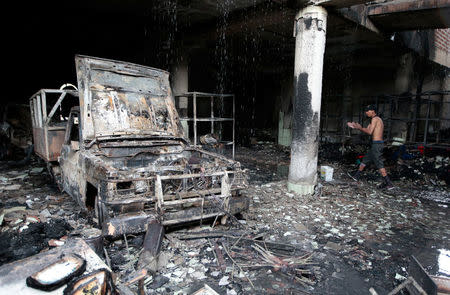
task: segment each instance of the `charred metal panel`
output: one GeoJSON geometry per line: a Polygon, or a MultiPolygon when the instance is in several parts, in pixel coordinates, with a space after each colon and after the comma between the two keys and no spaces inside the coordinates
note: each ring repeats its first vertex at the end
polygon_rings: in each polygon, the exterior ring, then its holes
{"type": "Polygon", "coordinates": [[[51,130],[47,127],[42,128],[38,127],[33,129],[34,147],[35,152],[43,159],[48,162],[57,161],[60,154],[61,149],[64,139],[65,133],[65,129],[61,130],[51,130]]]}
{"type": "Polygon", "coordinates": [[[69,145],[63,145],[61,152],[61,156],[59,162],[61,167],[62,175],[62,186],[65,191],[77,202],[82,209],[87,210],[85,199],[86,181],[86,174],[84,169],[82,163],[80,163],[80,153],[77,151],[73,151],[69,145]]]}
{"type": "Polygon", "coordinates": [[[218,216],[223,216],[227,214],[231,214],[232,215],[247,210],[249,206],[249,199],[243,196],[236,197],[230,198],[229,211],[225,212],[221,206],[219,201],[212,206],[204,207],[194,207],[187,209],[183,210],[179,210],[172,212],[166,212],[165,215],[164,225],[171,225],[186,222],[196,221],[213,217],[218,216]]]}
{"type": "MultiPolygon", "coordinates": [[[[223,216],[227,214],[235,214],[247,210],[249,206],[249,199],[244,196],[240,196],[236,197],[230,198],[230,210],[226,212],[221,208],[220,199],[217,197],[215,203],[203,206],[196,206],[185,208],[179,208],[176,210],[171,210],[164,213],[164,218],[163,225],[172,225],[189,222],[198,221],[204,219],[213,218],[217,216],[223,216]]],[[[148,224],[152,222],[156,222],[159,218],[154,214],[139,213],[135,214],[130,213],[128,214],[123,214],[113,218],[108,219],[103,225],[103,236],[118,237],[124,234],[144,232],[148,230],[148,224]]]]}
{"type": "Polygon", "coordinates": [[[48,159],[46,151],[46,143],[44,139],[46,137],[44,136],[45,132],[44,129],[39,127],[35,127],[34,129],[33,127],[34,148],[35,153],[40,156],[40,157],[46,161],[48,161],[48,159]],[[39,140],[36,139],[41,139],[39,140]]]}
{"type": "Polygon", "coordinates": [[[49,130],[47,133],[48,159],[47,157],[46,161],[57,161],[59,156],[60,156],[62,145],[64,141],[65,133],[65,129],[61,130],[49,130]]]}
{"type": "Polygon", "coordinates": [[[57,110],[66,109],[61,106],[64,99],[69,100],[74,98],[77,100],[77,93],[71,90],[42,89],[30,98],[30,108],[32,120],[34,149],[36,153],[44,160],[47,162],[54,162],[58,161],[65,136],[67,122],[61,112],[56,115],[57,110]],[[51,106],[50,104],[51,98],[56,95],[60,96],[55,105],[51,106]],[[47,117],[47,108],[51,109],[47,117]]]}
{"type": "Polygon", "coordinates": [[[144,251],[148,252],[154,257],[159,254],[161,248],[162,240],[164,236],[165,232],[164,227],[157,221],[151,221],[148,225],[148,229],[145,236],[143,245],[144,247],[144,251]]]}
{"type": "Polygon", "coordinates": [[[153,135],[183,137],[181,125],[174,104],[169,82],[169,74],[164,71],[148,67],[127,63],[83,56],[76,56],[76,65],[80,98],[80,106],[83,125],[83,140],[92,140],[99,137],[103,137],[123,135],[153,135]]]}
{"type": "Polygon", "coordinates": [[[142,213],[135,213],[133,214],[124,214],[118,217],[110,219],[102,225],[103,236],[107,236],[116,237],[128,233],[136,233],[143,232],[147,231],[148,224],[153,220],[157,220],[156,215],[149,215],[142,213]]]}

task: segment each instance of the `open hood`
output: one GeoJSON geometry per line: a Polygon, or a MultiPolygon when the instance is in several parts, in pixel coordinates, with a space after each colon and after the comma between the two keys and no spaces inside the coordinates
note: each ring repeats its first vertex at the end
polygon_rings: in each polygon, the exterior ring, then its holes
{"type": "Polygon", "coordinates": [[[183,132],[174,103],[169,81],[169,73],[161,70],[135,64],[78,55],[75,59],[80,103],[80,113],[82,120],[82,136],[83,141],[105,138],[120,137],[124,136],[128,137],[135,135],[139,137],[146,136],[160,136],[183,137],[183,132]]]}

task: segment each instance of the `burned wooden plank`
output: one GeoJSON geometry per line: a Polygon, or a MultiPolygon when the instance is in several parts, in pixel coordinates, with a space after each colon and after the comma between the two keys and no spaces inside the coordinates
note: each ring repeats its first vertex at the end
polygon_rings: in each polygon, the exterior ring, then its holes
{"type": "Polygon", "coordinates": [[[217,262],[218,266],[223,270],[221,271],[225,271],[226,267],[225,260],[224,261],[224,256],[219,246],[216,242],[212,242],[214,249],[215,253],[216,253],[215,257],[217,258],[217,262]]]}

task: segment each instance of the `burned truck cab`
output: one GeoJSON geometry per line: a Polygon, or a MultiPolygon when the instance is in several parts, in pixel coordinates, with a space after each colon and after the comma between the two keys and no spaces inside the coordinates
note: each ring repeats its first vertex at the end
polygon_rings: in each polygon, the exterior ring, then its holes
{"type": "Polygon", "coordinates": [[[61,187],[74,198],[83,209],[95,213],[106,237],[146,231],[148,223],[155,219],[165,225],[171,225],[211,218],[226,218],[248,208],[248,199],[239,192],[247,186],[246,173],[237,161],[191,146],[184,136],[169,84],[169,73],[153,68],[122,62],[84,56],[75,56],[78,84],[79,106],[72,108],[69,116],[58,162],[60,166],[54,170],[61,187]]]}

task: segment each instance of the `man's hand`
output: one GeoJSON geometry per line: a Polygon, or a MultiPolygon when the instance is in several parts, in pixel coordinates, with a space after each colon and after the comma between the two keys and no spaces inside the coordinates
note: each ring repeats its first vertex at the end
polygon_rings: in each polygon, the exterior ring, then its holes
{"type": "Polygon", "coordinates": [[[359,123],[353,122],[347,122],[347,126],[353,129],[361,129],[362,127],[359,123]]]}
{"type": "Polygon", "coordinates": [[[372,122],[366,127],[368,128],[363,128],[362,125],[356,122],[347,122],[347,126],[348,126],[351,128],[357,129],[361,131],[370,135],[372,135],[373,132],[379,121],[377,120],[372,120],[372,122]]]}

